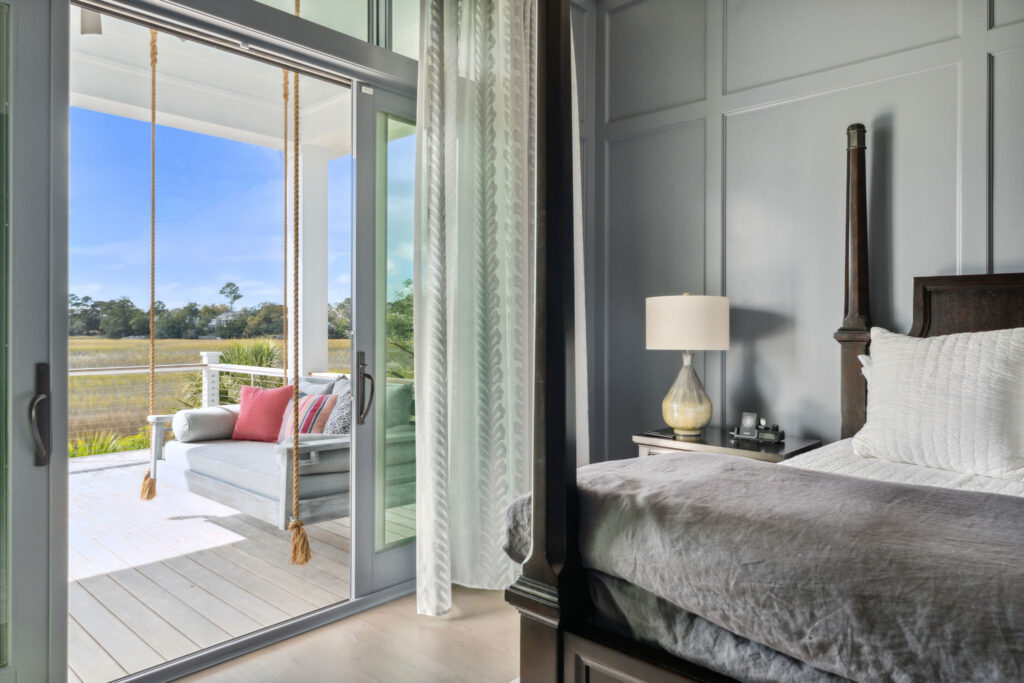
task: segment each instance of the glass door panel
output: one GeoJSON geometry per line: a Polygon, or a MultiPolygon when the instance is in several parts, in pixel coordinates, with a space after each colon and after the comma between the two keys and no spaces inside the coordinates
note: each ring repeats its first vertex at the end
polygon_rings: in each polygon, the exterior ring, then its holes
{"type": "Polygon", "coordinates": [[[418,59],[419,53],[420,4],[418,0],[392,0],[391,15],[391,49],[395,52],[413,59],[418,59]]]}
{"type": "MultiPolygon", "coordinates": [[[[364,41],[369,41],[369,5],[367,0],[302,0],[300,7],[299,17],[364,41]]],[[[295,0],[257,0],[262,3],[291,14],[295,13],[295,0]]]]}
{"type": "Polygon", "coordinates": [[[357,415],[355,430],[356,454],[353,483],[353,594],[357,597],[412,581],[415,573],[415,475],[416,466],[413,307],[413,242],[415,158],[415,101],[393,93],[359,84],[355,87],[356,155],[356,226],[353,283],[353,346],[361,371],[355,376],[357,415]]]}
{"type": "Polygon", "coordinates": [[[415,537],[415,480],[414,341],[412,280],[413,274],[413,228],[414,212],[416,131],[414,122],[386,112],[377,114],[377,243],[378,251],[376,275],[377,376],[385,379],[376,433],[376,472],[375,550],[379,551],[412,541],[415,537]]]}

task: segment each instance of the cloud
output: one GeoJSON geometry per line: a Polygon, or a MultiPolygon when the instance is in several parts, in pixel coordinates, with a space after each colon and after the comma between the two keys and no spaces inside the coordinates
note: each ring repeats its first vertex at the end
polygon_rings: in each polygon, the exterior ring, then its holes
{"type": "Polygon", "coordinates": [[[408,240],[400,242],[392,247],[391,252],[396,258],[405,261],[412,261],[414,253],[413,250],[413,242],[408,240]]]}
{"type": "Polygon", "coordinates": [[[103,285],[93,282],[91,283],[78,283],[69,285],[69,292],[81,296],[86,296],[95,297],[95,295],[103,291],[103,285]]]}

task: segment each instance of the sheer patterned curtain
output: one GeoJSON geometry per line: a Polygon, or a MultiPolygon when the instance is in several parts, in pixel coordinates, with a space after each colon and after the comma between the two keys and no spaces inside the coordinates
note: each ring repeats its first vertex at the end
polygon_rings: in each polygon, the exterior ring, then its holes
{"type": "Polygon", "coordinates": [[[450,610],[452,583],[489,589],[504,588],[514,580],[518,569],[503,553],[504,507],[531,486],[533,353],[536,108],[536,0],[424,0],[418,102],[417,208],[415,289],[417,457],[417,601],[420,614],[440,615],[450,610]]]}

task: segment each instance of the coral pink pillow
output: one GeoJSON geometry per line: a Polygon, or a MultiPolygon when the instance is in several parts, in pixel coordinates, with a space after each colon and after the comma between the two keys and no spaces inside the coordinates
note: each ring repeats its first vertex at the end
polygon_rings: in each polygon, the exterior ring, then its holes
{"type": "Polygon", "coordinates": [[[272,389],[262,389],[250,386],[242,386],[240,396],[240,411],[232,436],[232,440],[242,440],[272,442],[277,441],[285,408],[295,392],[291,385],[272,389]]]}

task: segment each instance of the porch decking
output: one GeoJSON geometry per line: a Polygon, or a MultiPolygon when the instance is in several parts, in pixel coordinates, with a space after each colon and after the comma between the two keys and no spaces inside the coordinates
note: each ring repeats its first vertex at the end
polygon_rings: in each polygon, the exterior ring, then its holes
{"type": "Polygon", "coordinates": [[[348,598],[350,531],[348,518],[306,526],[314,552],[314,560],[304,568],[289,564],[290,534],[223,505],[161,482],[156,500],[139,500],[140,481],[145,471],[145,451],[72,459],[69,468],[69,680],[88,683],[115,679],[348,598]]]}

